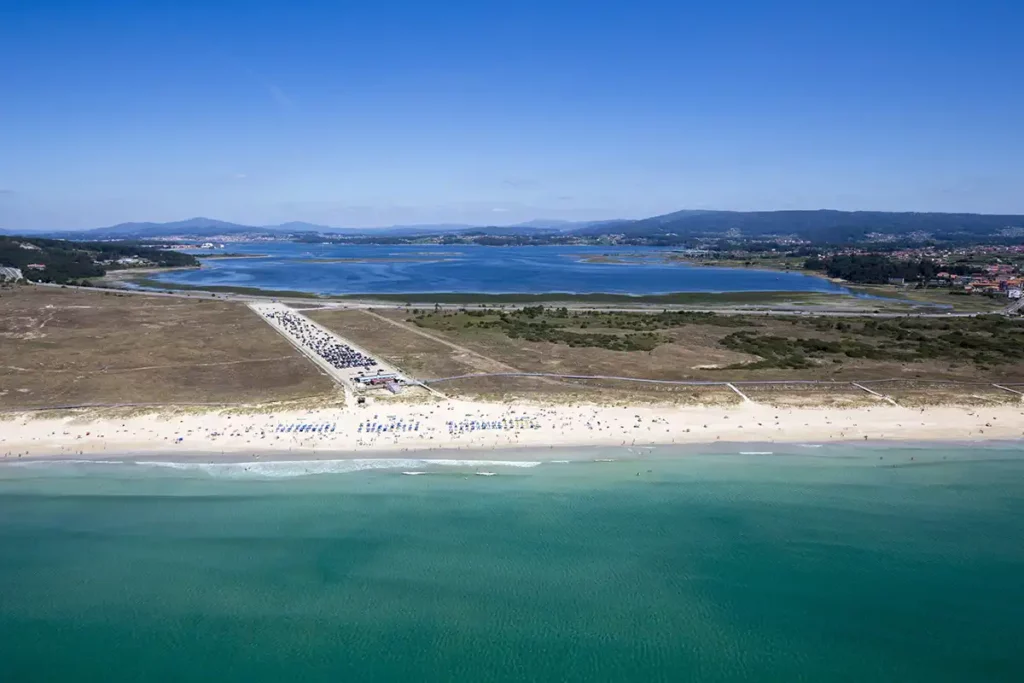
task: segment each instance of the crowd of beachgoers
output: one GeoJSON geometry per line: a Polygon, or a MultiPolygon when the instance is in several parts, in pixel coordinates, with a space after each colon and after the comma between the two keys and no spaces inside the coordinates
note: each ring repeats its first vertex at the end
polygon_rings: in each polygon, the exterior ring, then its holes
{"type": "Polygon", "coordinates": [[[42,418],[26,414],[0,421],[0,458],[146,453],[219,454],[258,458],[267,454],[301,456],[323,454],[362,456],[379,452],[603,445],[628,447],[661,444],[707,443],[718,441],[755,442],[827,442],[831,441],[1020,439],[1024,434],[1024,411],[1019,403],[973,408],[958,406],[911,408],[884,404],[857,408],[782,408],[753,403],[730,407],[674,406],[543,405],[528,403],[490,403],[449,400],[434,403],[386,404],[309,411],[193,414],[153,413],[126,418],[82,417],[42,418]]]}

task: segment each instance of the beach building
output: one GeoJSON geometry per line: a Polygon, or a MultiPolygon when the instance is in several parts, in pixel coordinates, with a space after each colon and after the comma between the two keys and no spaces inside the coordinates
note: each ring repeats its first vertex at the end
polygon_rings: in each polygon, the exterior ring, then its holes
{"type": "Polygon", "coordinates": [[[362,375],[355,378],[360,385],[367,387],[385,386],[391,384],[400,383],[402,380],[396,373],[384,373],[373,375],[362,375]]]}

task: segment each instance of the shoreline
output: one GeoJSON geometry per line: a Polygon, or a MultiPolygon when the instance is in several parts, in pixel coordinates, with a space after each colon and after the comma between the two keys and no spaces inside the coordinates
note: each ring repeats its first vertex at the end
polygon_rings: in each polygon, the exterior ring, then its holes
{"type": "Polygon", "coordinates": [[[217,254],[202,253],[198,254],[192,253],[191,255],[200,260],[223,260],[246,259],[273,258],[271,254],[255,254],[239,253],[217,254]]]}
{"type": "Polygon", "coordinates": [[[817,459],[816,449],[830,447],[851,448],[864,453],[895,448],[926,451],[940,445],[963,448],[1006,449],[1024,445],[1024,437],[969,440],[889,438],[871,441],[846,440],[816,441],[719,441],[627,446],[601,445],[517,446],[472,450],[444,449],[391,452],[317,451],[313,453],[267,450],[250,453],[207,451],[98,452],[75,455],[33,455],[16,459],[0,457],[0,467],[6,464],[33,463],[223,465],[260,463],[267,464],[303,463],[416,461],[429,465],[450,465],[454,463],[505,464],[510,467],[529,467],[550,464],[659,461],[694,455],[734,456],[804,456],[817,459]],[[615,448],[624,451],[609,458],[606,450],[615,448]],[[548,452],[557,457],[538,457],[548,452]],[[494,457],[487,457],[486,451],[494,452],[494,457]]]}
{"type": "Polygon", "coordinates": [[[552,406],[526,402],[497,403],[448,400],[443,402],[249,413],[236,410],[204,413],[156,412],[130,417],[75,415],[51,418],[19,413],[5,420],[0,438],[0,462],[21,459],[102,459],[114,456],[192,458],[202,455],[236,458],[240,461],[284,460],[431,458],[440,453],[458,454],[459,459],[507,460],[518,450],[554,450],[620,447],[641,450],[652,447],[734,444],[823,444],[896,442],[907,443],[1016,441],[1024,438],[1024,406],[1017,404],[912,408],[877,404],[865,408],[781,407],[753,403],[734,406],[649,406],[625,407],[591,404],[552,406]]]}
{"type": "MultiPolygon", "coordinates": [[[[299,290],[277,290],[254,287],[226,285],[196,285],[156,280],[136,271],[137,277],[127,277],[107,283],[122,291],[175,292],[205,294],[228,294],[267,298],[299,298],[325,302],[376,303],[387,305],[507,305],[557,304],[634,305],[641,307],[664,306],[691,306],[752,307],[751,312],[757,312],[757,308],[790,303],[806,297],[829,297],[848,304],[858,299],[852,292],[817,290],[796,290],[690,291],[655,294],[627,294],[600,292],[494,293],[432,292],[323,294],[299,290]],[[130,284],[131,288],[115,285],[130,284]]],[[[198,270],[203,267],[180,267],[173,270],[198,270]]]]}

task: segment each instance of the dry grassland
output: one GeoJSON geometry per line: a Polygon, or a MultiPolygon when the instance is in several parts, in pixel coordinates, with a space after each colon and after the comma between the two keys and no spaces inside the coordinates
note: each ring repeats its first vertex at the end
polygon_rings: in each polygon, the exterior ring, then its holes
{"type": "Polygon", "coordinates": [[[334,384],[243,304],[192,299],[143,297],[27,286],[0,290],[0,409],[35,408],[90,404],[165,403],[188,404],[219,403],[232,404],[334,398],[334,384]]]}
{"type": "MultiPolygon", "coordinates": [[[[1024,383],[1024,363],[1006,363],[981,371],[973,364],[938,360],[926,362],[905,362],[851,358],[799,370],[779,368],[745,368],[760,358],[725,348],[718,341],[738,328],[696,324],[658,331],[672,341],[649,351],[620,351],[511,338],[500,330],[451,324],[421,328],[410,322],[410,312],[394,309],[318,311],[310,316],[385,358],[414,377],[428,379],[477,373],[526,372],[620,376],[668,380],[727,382],[772,382],[764,385],[742,385],[742,389],[752,400],[781,406],[812,405],[855,406],[876,403],[879,399],[849,383],[897,378],[902,381],[881,385],[874,390],[909,404],[941,403],[959,400],[975,403],[1014,401],[1020,397],[992,387],[991,383],[1024,383]],[[794,379],[834,382],[828,385],[799,384],[794,379]]],[[[452,395],[494,398],[519,397],[537,399],[557,397],[567,401],[586,395],[592,400],[663,400],[673,402],[712,402],[737,400],[731,390],[711,387],[656,385],[600,380],[583,381],[530,378],[479,377],[434,385],[452,395]]],[[[833,340],[842,338],[838,332],[813,330],[785,319],[751,316],[750,321],[758,334],[833,340]]],[[[587,333],[622,332],[589,327],[587,333]]]]}

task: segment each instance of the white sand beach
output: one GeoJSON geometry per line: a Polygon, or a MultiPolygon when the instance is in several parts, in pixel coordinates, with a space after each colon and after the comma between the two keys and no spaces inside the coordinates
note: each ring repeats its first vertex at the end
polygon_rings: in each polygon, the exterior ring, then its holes
{"type": "Polygon", "coordinates": [[[595,405],[553,406],[528,403],[488,403],[451,400],[432,404],[406,404],[283,412],[212,412],[197,414],[154,413],[126,418],[72,416],[52,419],[25,413],[0,421],[0,459],[31,457],[99,457],[112,454],[130,455],[219,453],[239,458],[393,457],[395,453],[408,452],[587,446],[634,446],[728,442],[785,443],[894,440],[923,441],[1007,440],[1024,438],[1024,404],[983,407],[949,406],[914,408],[885,405],[853,408],[815,407],[785,408],[753,403],[727,407],[697,406],[656,406],[626,407],[595,405]]]}

